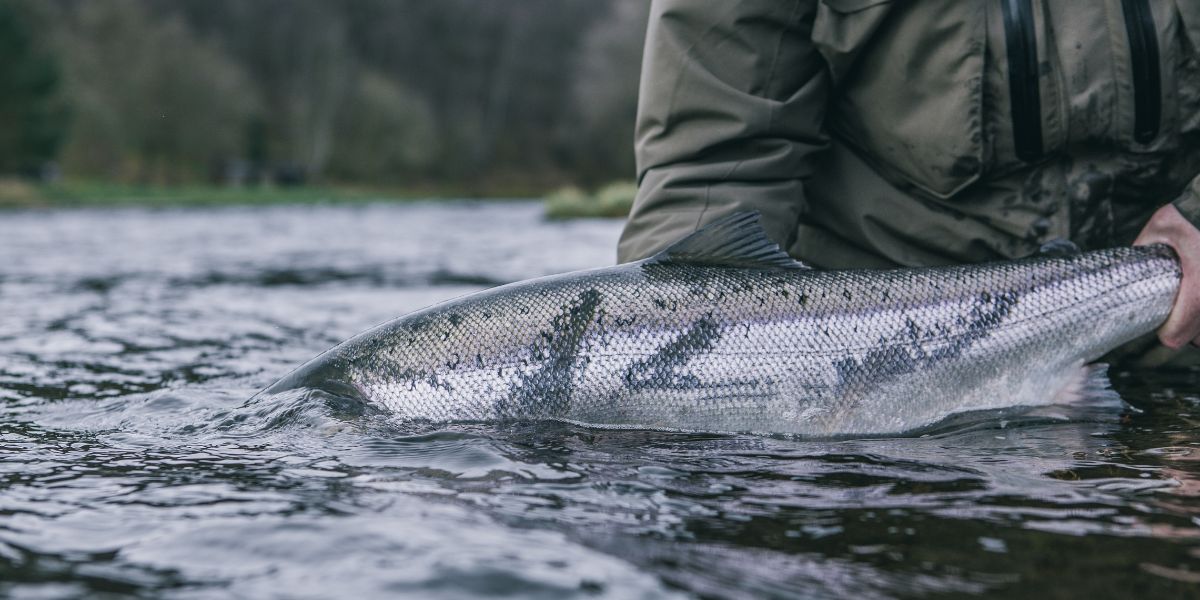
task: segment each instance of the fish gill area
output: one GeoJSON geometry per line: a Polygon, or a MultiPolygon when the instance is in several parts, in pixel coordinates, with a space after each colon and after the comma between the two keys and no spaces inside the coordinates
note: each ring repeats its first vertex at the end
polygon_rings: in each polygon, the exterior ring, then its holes
{"type": "Polygon", "coordinates": [[[510,281],[612,263],[619,221],[546,222],[537,204],[490,201],[232,208],[8,211],[0,215],[0,596],[16,598],[469,597],[484,595],[543,598],[806,597],[1196,597],[1200,576],[1200,374],[1153,371],[1114,373],[1114,386],[1134,408],[1071,421],[981,419],[907,437],[828,441],[773,437],[600,430],[564,424],[458,425],[416,430],[337,398],[307,391],[251,399],[255,392],[317,353],[368,327],[431,303],[510,281]]]}

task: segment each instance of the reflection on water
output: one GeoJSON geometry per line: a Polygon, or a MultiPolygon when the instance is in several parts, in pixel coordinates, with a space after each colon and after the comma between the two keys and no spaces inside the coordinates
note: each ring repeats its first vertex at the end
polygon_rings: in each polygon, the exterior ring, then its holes
{"type": "Polygon", "coordinates": [[[981,594],[1069,597],[1188,596],[1200,585],[1200,403],[1194,374],[1134,373],[1116,377],[1116,387],[1142,411],[1067,423],[1042,422],[942,431],[926,437],[820,442],[760,437],[593,430],[558,424],[406,430],[375,411],[314,393],[248,400],[254,392],[300,362],[361,329],[432,302],[506,281],[610,263],[619,223],[543,223],[534,204],[465,204],[241,209],[24,212],[0,216],[0,595],[72,598],[97,594],[209,597],[467,596],[486,593],[531,597],[814,596],[876,597],[981,594]]]}

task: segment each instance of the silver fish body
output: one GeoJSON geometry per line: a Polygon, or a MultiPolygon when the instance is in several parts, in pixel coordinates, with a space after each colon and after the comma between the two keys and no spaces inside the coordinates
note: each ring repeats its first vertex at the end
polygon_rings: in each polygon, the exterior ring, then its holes
{"type": "Polygon", "coordinates": [[[364,398],[406,419],[434,422],[475,422],[552,419],[598,426],[703,431],[776,433],[824,436],[903,433],[926,426],[959,412],[1052,404],[1079,381],[1082,366],[1123,343],[1157,328],[1168,316],[1181,274],[1172,251],[1160,246],[1125,248],[980,265],[888,270],[818,271],[791,261],[763,236],[755,214],[726,218],[646,261],[519,282],[442,303],[388,322],[336,346],[267,389],[268,394],[303,386],[364,398]]]}

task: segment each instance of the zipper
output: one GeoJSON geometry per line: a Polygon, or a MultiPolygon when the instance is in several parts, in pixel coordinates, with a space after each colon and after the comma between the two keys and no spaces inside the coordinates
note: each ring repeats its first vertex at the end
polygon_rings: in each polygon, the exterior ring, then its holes
{"type": "Polygon", "coordinates": [[[1002,8],[1009,73],[1009,82],[1015,149],[1018,158],[1026,162],[1034,162],[1041,158],[1043,150],[1037,47],[1031,0],[1002,0],[1002,8]]]}
{"type": "Polygon", "coordinates": [[[1134,92],[1135,120],[1134,139],[1141,144],[1146,144],[1154,140],[1159,132],[1161,117],[1161,79],[1156,29],[1148,0],[1122,0],[1122,4],[1129,46],[1134,92]]]}

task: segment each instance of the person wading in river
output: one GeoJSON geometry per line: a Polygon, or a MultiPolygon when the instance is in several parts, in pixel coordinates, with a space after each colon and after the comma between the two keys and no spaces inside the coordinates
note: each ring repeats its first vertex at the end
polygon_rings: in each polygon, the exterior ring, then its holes
{"type": "Polygon", "coordinates": [[[719,217],[735,211],[759,210],[769,235],[793,256],[820,268],[851,268],[935,265],[1022,257],[1054,238],[1067,238],[1085,250],[1135,243],[1166,242],[1178,251],[1185,276],[1171,316],[1157,334],[1165,348],[1148,339],[1135,352],[1142,364],[1197,359],[1169,351],[1200,339],[1200,74],[1200,3],[1193,0],[1093,0],[1088,2],[919,0],[654,0],[646,44],[636,130],[639,193],[618,247],[621,262],[642,258],[719,217]]]}

